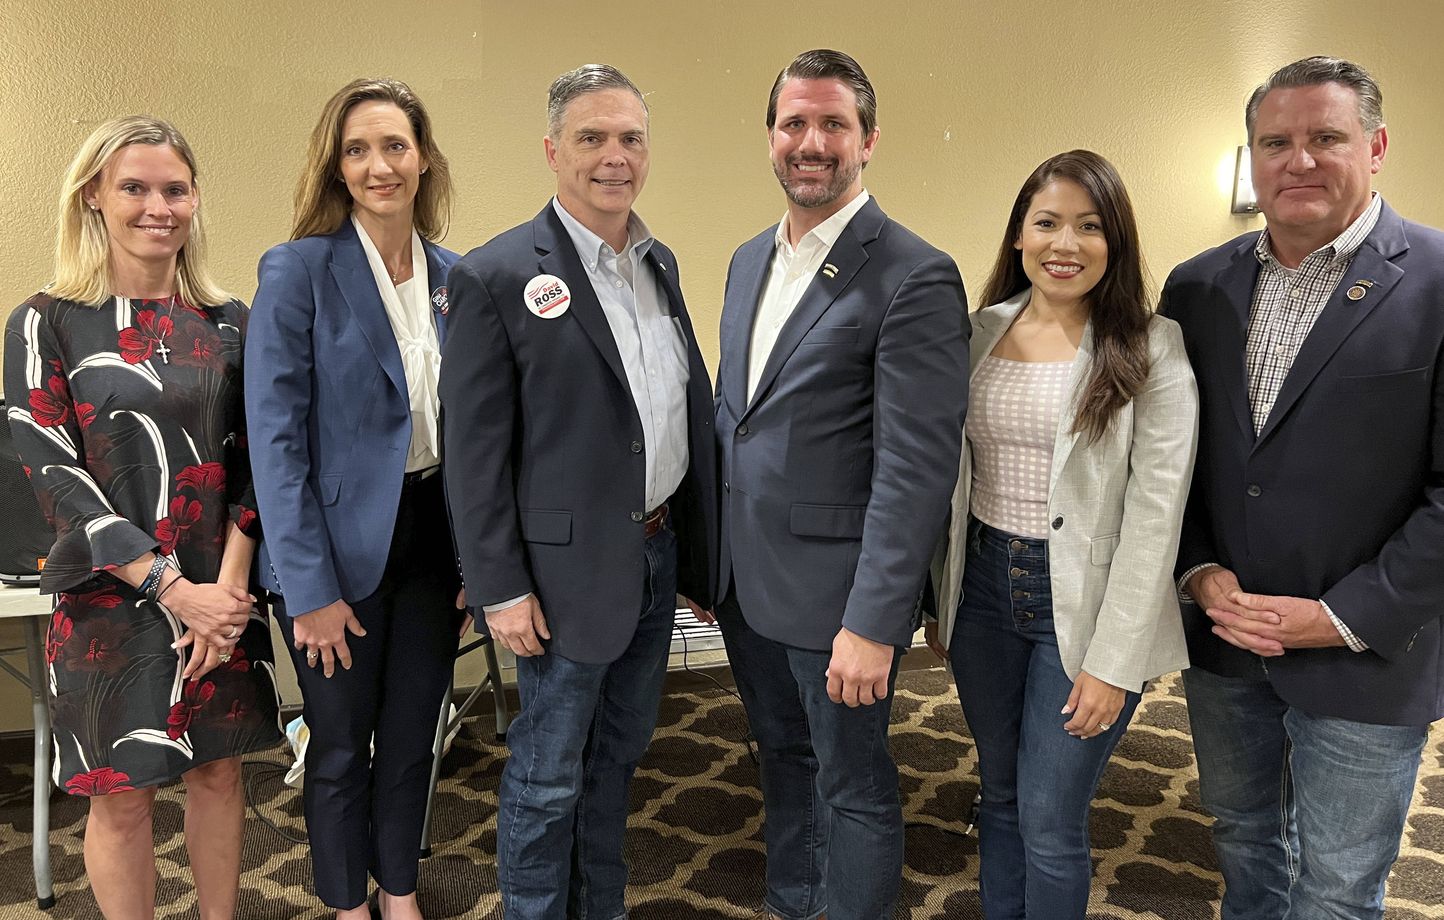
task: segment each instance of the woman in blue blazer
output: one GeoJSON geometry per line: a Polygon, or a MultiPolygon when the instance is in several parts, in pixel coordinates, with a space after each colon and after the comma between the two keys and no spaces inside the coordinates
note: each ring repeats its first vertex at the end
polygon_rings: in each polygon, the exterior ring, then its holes
{"type": "Polygon", "coordinates": [[[358,80],[342,88],[326,105],[309,143],[307,166],[297,189],[292,241],[272,248],[261,260],[246,352],[246,397],[258,503],[265,523],[258,570],[292,650],[311,738],[306,755],[304,805],[318,896],[344,920],[367,917],[367,871],[377,880],[380,914],[388,920],[419,920],[415,888],[435,720],[449,683],[463,604],[439,472],[437,379],[445,328],[447,271],[458,256],[430,242],[443,234],[452,191],[446,159],[436,147],[428,114],[406,84],[391,80],[358,80]]]}

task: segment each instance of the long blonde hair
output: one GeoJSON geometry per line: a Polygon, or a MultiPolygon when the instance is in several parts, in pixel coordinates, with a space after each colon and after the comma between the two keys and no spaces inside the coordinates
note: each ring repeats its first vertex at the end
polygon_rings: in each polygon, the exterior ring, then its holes
{"type": "Polygon", "coordinates": [[[353,201],[340,173],[340,150],[345,119],[353,107],[367,100],[393,103],[406,115],[428,169],[421,174],[413,209],[413,224],[420,236],[433,242],[439,241],[445,234],[450,215],[452,188],[448,161],[436,144],[429,116],[421,102],[407,84],[393,79],[357,79],[343,87],[328,100],[309,140],[306,164],[295,193],[292,240],[335,233],[351,213],[353,201]]]}
{"type": "MultiPolygon", "coordinates": [[[[46,292],[54,297],[97,306],[111,296],[110,241],[101,212],[91,209],[84,200],[85,188],[97,177],[120,149],[133,144],[166,145],[174,149],[190,170],[193,184],[198,177],[194,155],[188,143],[174,126],[163,120],[141,114],[110,119],[96,128],[81,145],[66,174],[60,193],[54,270],[55,275],[46,292]]],[[[188,238],[177,255],[176,290],[185,303],[200,306],[221,305],[232,299],[213,279],[205,263],[205,236],[201,208],[194,209],[188,238]]]]}

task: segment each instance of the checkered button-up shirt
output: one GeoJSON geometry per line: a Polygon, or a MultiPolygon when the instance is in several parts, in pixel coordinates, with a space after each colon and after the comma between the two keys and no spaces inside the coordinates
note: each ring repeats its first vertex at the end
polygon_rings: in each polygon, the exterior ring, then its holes
{"type": "MultiPolygon", "coordinates": [[[[1296,268],[1285,267],[1273,256],[1269,231],[1262,232],[1254,250],[1261,267],[1254,289],[1247,332],[1246,363],[1249,401],[1255,435],[1262,431],[1287,376],[1303,344],[1369,234],[1373,231],[1381,211],[1382,199],[1376,194],[1368,208],[1335,240],[1305,257],[1296,268]]],[[[1328,606],[1320,601],[1326,613],[1350,649],[1358,653],[1368,648],[1328,606]]],[[[1182,588],[1195,573],[1216,564],[1210,562],[1190,569],[1179,581],[1182,588]]]]}

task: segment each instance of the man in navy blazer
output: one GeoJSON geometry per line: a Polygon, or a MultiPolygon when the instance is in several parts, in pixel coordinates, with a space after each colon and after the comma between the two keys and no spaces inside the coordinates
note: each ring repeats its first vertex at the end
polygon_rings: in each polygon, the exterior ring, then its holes
{"type": "Polygon", "coordinates": [[[712,607],[716,516],[716,467],[710,386],[679,286],[676,260],[631,210],[648,171],[648,112],[638,90],[619,70],[591,64],[559,77],[550,90],[546,151],[558,192],[537,217],[464,256],[450,273],[451,325],[440,376],[449,505],[470,603],[483,609],[479,624],[516,655],[521,709],[507,736],[512,751],[501,780],[497,839],[500,887],[508,920],[625,917],[622,841],[627,812],[627,785],[654,727],[679,592],[702,609],[712,607]]]}
{"type": "Polygon", "coordinates": [[[903,838],[896,769],[886,748],[891,694],[901,650],[910,644],[920,594],[956,480],[967,392],[966,301],[954,261],[887,217],[862,187],[861,172],[878,140],[874,89],[856,61],[841,52],[820,50],[803,53],[777,76],[767,114],[772,163],[789,203],[784,219],[738,249],[730,264],[722,319],[717,420],[723,467],[723,533],[717,618],[760,751],[766,822],[768,912],[786,920],[810,920],[825,911],[834,920],[891,917],[900,879],[903,838]]]}
{"type": "Polygon", "coordinates": [[[1253,93],[1246,110],[1255,187],[1267,229],[1235,239],[1178,267],[1167,281],[1161,309],[1181,324],[1201,395],[1200,447],[1178,562],[1179,580],[1196,605],[1185,608],[1192,666],[1184,677],[1205,805],[1215,817],[1214,839],[1226,885],[1222,917],[1303,920],[1382,917],[1385,878],[1395,859],[1429,723],[1444,714],[1444,576],[1444,233],[1402,219],[1370,189],[1388,146],[1378,86],[1361,67],[1338,59],[1308,58],[1278,70],[1253,93]]]}

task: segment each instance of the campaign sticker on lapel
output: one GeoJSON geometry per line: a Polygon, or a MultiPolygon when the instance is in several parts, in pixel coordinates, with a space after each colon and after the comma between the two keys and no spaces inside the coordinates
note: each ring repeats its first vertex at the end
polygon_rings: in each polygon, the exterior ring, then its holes
{"type": "Polygon", "coordinates": [[[544,319],[556,319],[568,311],[571,298],[570,290],[565,281],[553,275],[543,274],[534,277],[525,285],[524,299],[527,309],[535,315],[544,319]]]}
{"type": "Polygon", "coordinates": [[[430,298],[434,308],[438,312],[443,316],[447,315],[449,310],[448,291],[447,286],[441,286],[433,291],[430,298]]]}

